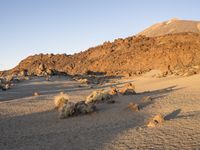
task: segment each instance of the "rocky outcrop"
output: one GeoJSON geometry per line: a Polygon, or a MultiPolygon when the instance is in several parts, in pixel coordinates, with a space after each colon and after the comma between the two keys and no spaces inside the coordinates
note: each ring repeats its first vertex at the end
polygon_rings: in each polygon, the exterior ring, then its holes
{"type": "Polygon", "coordinates": [[[78,53],[73,55],[59,54],[55,55],[51,54],[42,54],[30,56],[22,61],[14,68],[8,71],[2,72],[0,74],[1,76],[12,75],[16,75],[23,74],[42,76],[58,74],[62,74],[62,73],[71,75],[80,74],[104,74],[118,76],[131,76],[140,75],[151,70],[160,70],[164,73],[160,76],[162,77],[173,74],[178,75],[185,76],[194,74],[199,73],[200,67],[200,34],[194,33],[178,33],[176,34],[171,34],[163,36],[155,37],[138,36],[134,36],[123,39],[118,39],[113,42],[106,42],[103,44],[96,47],[91,48],[83,52],[78,53]],[[24,73],[20,72],[25,71],[24,73]]]}

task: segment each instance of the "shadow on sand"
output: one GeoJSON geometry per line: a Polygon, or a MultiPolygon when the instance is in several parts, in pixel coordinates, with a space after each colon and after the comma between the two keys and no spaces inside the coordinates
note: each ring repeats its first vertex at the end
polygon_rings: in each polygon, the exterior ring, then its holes
{"type": "MultiPolygon", "coordinates": [[[[124,107],[128,105],[121,103],[117,103],[110,105],[104,105],[110,108],[103,111],[101,111],[101,107],[98,112],[91,115],[78,116],[62,120],[57,119],[57,112],[52,110],[52,111],[36,113],[27,115],[0,119],[0,131],[2,131],[0,135],[0,149],[14,149],[19,148],[23,150],[28,149],[47,149],[51,150],[56,149],[97,149],[104,149],[105,144],[111,142],[117,135],[126,131],[143,125],[146,118],[148,114],[144,112],[139,112],[135,113],[128,111],[119,111],[124,107]],[[36,146],[33,148],[32,146],[36,146]]],[[[158,90],[148,92],[144,92],[133,96],[149,96],[156,95],[154,99],[161,98],[163,94],[167,94],[177,89],[173,86],[158,90]]],[[[179,114],[181,110],[177,110],[166,116],[166,119],[171,119],[175,117],[179,114]]]]}
{"type": "Polygon", "coordinates": [[[181,109],[176,109],[178,110],[175,110],[169,114],[164,117],[165,120],[169,120],[177,118],[178,114],[179,115],[181,111],[181,109]]]}
{"type": "MultiPolygon", "coordinates": [[[[35,80],[23,81],[19,83],[8,91],[0,92],[0,103],[1,101],[5,101],[23,98],[33,96],[33,95],[36,91],[41,96],[43,95],[56,94],[60,92],[67,92],[82,91],[86,91],[96,89],[100,89],[109,87],[114,86],[121,85],[129,82],[125,82],[117,83],[110,85],[94,85],[94,87],[92,89],[90,86],[86,85],[84,86],[71,78],[62,76],[62,77],[59,78],[59,82],[57,83],[56,83],[58,79],[50,81],[45,81],[43,77],[38,78],[35,80]]],[[[106,78],[106,80],[117,79],[121,78],[121,76],[109,76],[104,78],[106,78]]]]}

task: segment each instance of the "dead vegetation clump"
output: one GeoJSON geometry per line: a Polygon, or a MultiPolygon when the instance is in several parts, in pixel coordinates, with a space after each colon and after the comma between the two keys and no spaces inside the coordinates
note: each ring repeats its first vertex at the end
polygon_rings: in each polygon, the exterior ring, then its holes
{"type": "Polygon", "coordinates": [[[163,121],[165,121],[163,116],[160,114],[159,114],[155,116],[151,119],[150,120],[147,125],[147,127],[151,128],[155,128],[156,126],[161,124],[165,122],[163,121]]]}
{"type": "Polygon", "coordinates": [[[85,101],[80,101],[76,103],[70,102],[68,100],[68,102],[63,105],[63,106],[59,108],[59,118],[61,119],[68,118],[68,117],[80,115],[87,114],[94,112],[96,109],[96,107],[94,103],[86,104],[85,105],[85,101]]]}
{"type": "Polygon", "coordinates": [[[60,92],[60,94],[59,95],[55,97],[54,101],[56,109],[59,111],[59,118],[62,119],[77,115],[86,114],[94,112],[96,109],[96,107],[94,103],[86,104],[85,101],[80,101],[76,103],[72,102],[69,101],[69,97],[68,95],[63,93],[64,92],[60,92]]]}
{"type": "Polygon", "coordinates": [[[85,103],[87,104],[92,103],[96,103],[104,101],[109,101],[113,98],[112,97],[109,93],[109,92],[102,90],[96,90],[98,91],[93,91],[90,95],[86,97],[85,103]]]}
{"type": "Polygon", "coordinates": [[[131,95],[136,94],[135,90],[135,86],[131,83],[128,83],[118,91],[123,95],[131,95]]]}
{"type": "Polygon", "coordinates": [[[63,104],[62,107],[59,108],[59,118],[62,119],[69,117],[73,115],[75,111],[75,103],[71,102],[67,102],[63,104]]]}
{"type": "Polygon", "coordinates": [[[66,103],[67,105],[67,103],[69,100],[69,96],[68,95],[63,93],[62,91],[61,93],[54,98],[54,100],[55,108],[58,109],[62,108],[66,103]]]}
{"type": "Polygon", "coordinates": [[[96,107],[94,103],[86,104],[85,105],[85,101],[79,101],[81,102],[77,102],[75,105],[75,113],[76,115],[81,114],[85,114],[94,112],[96,109],[96,107]]]}

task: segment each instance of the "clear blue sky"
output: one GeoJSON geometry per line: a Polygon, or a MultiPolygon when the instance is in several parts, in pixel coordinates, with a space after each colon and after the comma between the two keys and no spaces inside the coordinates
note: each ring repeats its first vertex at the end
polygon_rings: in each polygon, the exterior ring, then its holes
{"type": "Polygon", "coordinates": [[[37,53],[65,53],[70,54],[84,50],[92,46],[98,45],[105,41],[111,41],[117,38],[130,36],[135,34],[155,23],[175,18],[195,20],[200,20],[200,0],[0,0],[0,66],[0,70],[12,68],[22,59],[37,53]]]}

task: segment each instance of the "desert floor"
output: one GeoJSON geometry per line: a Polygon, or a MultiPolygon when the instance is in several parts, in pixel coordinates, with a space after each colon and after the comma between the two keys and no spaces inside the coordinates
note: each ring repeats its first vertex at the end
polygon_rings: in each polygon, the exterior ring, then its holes
{"type": "Polygon", "coordinates": [[[68,78],[66,77],[53,77],[52,81],[46,81],[42,78],[33,79],[29,81],[23,81],[17,84],[9,90],[4,92],[0,92],[0,150],[10,150],[14,149],[21,150],[43,149],[52,150],[60,149],[73,150],[95,150],[104,149],[109,150],[114,149],[118,150],[139,149],[200,149],[200,75],[196,75],[189,77],[178,77],[154,78],[148,75],[142,77],[134,78],[113,79],[107,84],[97,86],[92,89],[68,78]],[[84,100],[86,96],[96,89],[107,88],[114,84],[120,86],[129,81],[135,83],[137,95],[125,96],[120,95],[114,104],[108,104],[106,103],[97,105],[98,110],[92,114],[73,117],[62,120],[58,119],[58,113],[54,108],[53,98],[62,90],[69,94],[72,101],[84,100]],[[126,107],[131,102],[140,103],[141,98],[145,96],[153,96],[153,101],[145,104],[139,112],[133,112],[126,107]],[[145,127],[148,119],[157,114],[165,115],[166,121],[155,128],[151,128],[145,127]],[[33,92],[38,92],[40,96],[33,96],[33,92]]]}

